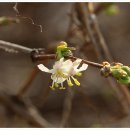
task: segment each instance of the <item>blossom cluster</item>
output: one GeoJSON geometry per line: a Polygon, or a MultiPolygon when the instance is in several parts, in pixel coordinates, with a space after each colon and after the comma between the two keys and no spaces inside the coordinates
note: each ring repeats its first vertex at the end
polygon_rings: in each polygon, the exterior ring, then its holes
{"type": "Polygon", "coordinates": [[[82,65],[80,68],[79,65],[80,65],[82,60],[80,59],[78,59],[73,62],[69,59],[70,60],[64,60],[66,59],[62,58],[58,61],[56,61],[53,67],[53,69],[50,69],[50,70],[43,65],[44,64],[39,64],[38,67],[40,70],[44,72],[51,73],[52,75],[51,74],[51,79],[53,80],[52,84],[50,88],[54,90],[55,88],[64,89],[66,88],[63,86],[63,82],[67,81],[68,86],[70,86],[70,87],[74,85],[71,80],[73,80],[76,85],[79,86],[80,86],[80,82],[74,77],[75,75],[80,76],[83,74],[81,72],[87,69],[88,65],[86,64],[82,64],[82,65]],[[60,87],[59,85],[60,83],[60,87]]]}
{"type": "Polygon", "coordinates": [[[65,54],[66,56],[68,51],[70,55],[71,49],[70,51],[65,43],[64,45],[60,45],[57,47],[58,49],[56,53],[58,57],[58,59],[54,64],[52,69],[49,69],[42,64],[39,64],[38,67],[41,71],[48,73],[51,73],[52,85],[49,87],[53,90],[55,90],[55,88],[58,88],[64,90],[62,89],[66,89],[63,84],[66,80],[69,87],[70,85],[70,87],[74,85],[73,82],[78,86],[80,86],[80,82],[73,76],[80,76],[82,75],[82,71],[85,71],[88,67],[88,65],[83,63],[84,64],[80,63],[83,61],[81,59],[77,59],[74,61],[73,61],[70,59],[66,59],[64,58],[65,54]],[[63,55],[64,54],[64,57],[63,55]]]}

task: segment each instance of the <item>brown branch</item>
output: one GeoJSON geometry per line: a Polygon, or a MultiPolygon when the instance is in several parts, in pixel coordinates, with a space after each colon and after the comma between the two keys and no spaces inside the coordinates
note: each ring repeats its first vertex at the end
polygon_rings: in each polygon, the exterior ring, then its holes
{"type": "MultiPolygon", "coordinates": [[[[50,87],[43,87],[44,90],[41,90],[39,94],[39,95],[35,101],[35,97],[34,99],[32,99],[37,107],[40,108],[42,107],[43,110],[44,105],[46,102],[51,90],[50,87]]],[[[42,61],[43,64],[45,64],[49,61],[42,61]]],[[[44,84],[44,80],[42,80],[43,82],[43,86],[44,84]]],[[[51,81],[51,77],[49,80],[51,81]]],[[[43,76],[43,78],[44,78],[44,77],[43,76]]]]}
{"type": "Polygon", "coordinates": [[[74,92],[72,88],[68,87],[70,88],[67,88],[66,96],[65,97],[63,107],[62,119],[61,122],[60,127],[64,127],[66,124],[69,118],[71,111],[72,105],[72,101],[74,96],[74,92]]]}
{"type": "MultiPolygon", "coordinates": [[[[33,49],[26,47],[25,47],[21,45],[19,45],[12,43],[1,40],[0,41],[0,49],[2,49],[6,50],[11,49],[16,52],[18,53],[19,52],[28,53],[30,54],[33,61],[36,62],[41,62],[45,60],[52,59],[56,59],[56,55],[54,54],[44,54],[43,55],[43,50],[41,49],[33,49]],[[42,53],[42,54],[40,54],[38,53],[42,53]]],[[[82,59],[82,62],[90,65],[94,67],[100,68],[104,67],[102,66],[104,65],[97,63],[86,60],[82,59]]],[[[75,60],[79,58],[76,57],[68,56],[66,58],[75,60]]]]}
{"type": "Polygon", "coordinates": [[[93,32],[94,32],[93,35],[94,38],[94,35],[97,42],[97,44],[99,47],[98,48],[100,51],[100,55],[102,55],[102,58],[107,60],[111,62],[113,61],[113,59],[111,55],[106,42],[101,32],[97,19],[95,14],[90,12],[89,7],[87,8],[88,10],[87,14],[88,12],[89,14],[88,13],[89,19],[87,20],[91,21],[91,25],[89,25],[93,27],[91,27],[93,32]]]}
{"type": "Polygon", "coordinates": [[[97,42],[95,38],[93,38],[93,33],[91,29],[91,25],[90,27],[91,21],[90,22],[89,17],[88,13],[85,13],[89,11],[86,10],[86,5],[83,4],[85,3],[77,3],[76,2],[75,7],[77,14],[77,16],[79,20],[84,28],[84,31],[86,35],[87,38],[87,35],[95,48],[95,52],[100,62],[102,60],[102,56],[100,55],[100,51],[98,47],[97,42]]]}
{"type": "Polygon", "coordinates": [[[9,109],[10,107],[9,111],[11,110],[15,113],[29,121],[29,122],[33,124],[37,127],[51,127],[50,123],[49,123],[41,116],[36,108],[32,105],[30,100],[29,99],[27,100],[28,99],[25,100],[12,96],[6,92],[2,90],[0,90],[0,99],[1,103],[8,107],[9,109]]]}
{"type": "Polygon", "coordinates": [[[5,51],[15,53],[21,52],[26,53],[31,53],[33,49],[26,47],[24,47],[24,46],[12,43],[6,41],[0,40],[0,49],[3,49],[5,51]]]}
{"type": "MultiPolygon", "coordinates": [[[[46,54],[48,55],[44,54],[46,55],[34,55],[33,60],[36,62],[41,62],[48,59],[56,59],[56,55],[54,54],[46,54]]],[[[92,66],[97,68],[101,68],[104,66],[101,64],[90,61],[82,59],[82,63],[84,63],[92,66]]],[[[71,56],[66,56],[65,58],[74,60],[79,59],[79,58],[71,56]]],[[[81,58],[80,57],[80,59],[81,59],[81,58]]]]}
{"type": "Polygon", "coordinates": [[[38,122],[39,127],[52,127],[52,126],[47,120],[42,117],[37,108],[33,105],[29,99],[25,99],[24,102],[27,109],[30,115],[37,124],[38,122]]]}
{"type": "MultiPolygon", "coordinates": [[[[98,63],[94,62],[88,60],[82,59],[82,63],[88,64],[89,65],[93,67],[99,68],[99,69],[103,67],[103,65],[98,63]]],[[[79,59],[78,57],[68,56],[66,57],[69,59],[70,59],[74,60],[79,59]]],[[[82,58],[80,58],[80,59],[81,59],[82,58]]]]}
{"type": "Polygon", "coordinates": [[[19,97],[23,95],[29,88],[32,82],[36,76],[38,72],[38,69],[36,68],[34,68],[31,73],[30,75],[29,73],[29,76],[25,82],[25,84],[24,84],[16,95],[17,96],[19,97]]]}

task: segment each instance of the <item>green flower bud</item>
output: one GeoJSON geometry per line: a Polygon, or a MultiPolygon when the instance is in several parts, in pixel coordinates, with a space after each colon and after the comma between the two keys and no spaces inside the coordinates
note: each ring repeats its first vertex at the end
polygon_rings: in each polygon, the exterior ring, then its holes
{"type": "Polygon", "coordinates": [[[63,42],[59,42],[61,43],[57,46],[56,56],[57,54],[57,60],[58,60],[66,56],[69,56],[73,54],[71,50],[74,50],[76,48],[69,47],[68,48],[67,43],[62,41],[63,42]]]}
{"type": "Polygon", "coordinates": [[[111,76],[115,78],[119,83],[126,85],[130,84],[130,68],[127,66],[122,65],[124,64],[118,63],[114,63],[110,64],[107,62],[103,62],[103,67],[101,69],[101,74],[105,77],[111,76]]]}
{"type": "Polygon", "coordinates": [[[122,66],[122,68],[130,77],[130,68],[127,66],[122,66]]]}
{"type": "Polygon", "coordinates": [[[124,66],[120,64],[118,64],[111,66],[111,67],[110,71],[111,69],[111,75],[115,78],[116,78],[119,83],[124,84],[126,85],[130,83],[130,68],[128,66],[124,66]]]}

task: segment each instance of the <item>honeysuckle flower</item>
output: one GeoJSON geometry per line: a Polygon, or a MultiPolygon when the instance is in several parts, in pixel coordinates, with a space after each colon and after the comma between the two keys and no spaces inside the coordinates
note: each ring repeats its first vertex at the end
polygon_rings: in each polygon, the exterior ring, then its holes
{"type": "Polygon", "coordinates": [[[51,76],[52,81],[53,79],[52,86],[50,88],[54,90],[56,88],[54,87],[59,87],[59,89],[65,89],[64,85],[63,87],[63,82],[67,81],[67,82],[69,86],[73,86],[73,84],[71,80],[72,79],[77,86],[80,86],[80,84],[78,80],[74,77],[75,75],[80,76],[81,76],[82,73],[81,72],[87,69],[88,65],[86,64],[82,64],[82,65],[80,68],[79,65],[80,65],[82,60],[80,59],[78,59],[73,62],[69,59],[70,60],[64,60],[64,58],[62,58],[58,61],[56,61],[53,67],[53,69],[50,69],[50,70],[43,65],[44,64],[39,64],[38,67],[41,71],[53,74],[51,76]],[[59,86],[60,83],[60,88],[59,86]]]}

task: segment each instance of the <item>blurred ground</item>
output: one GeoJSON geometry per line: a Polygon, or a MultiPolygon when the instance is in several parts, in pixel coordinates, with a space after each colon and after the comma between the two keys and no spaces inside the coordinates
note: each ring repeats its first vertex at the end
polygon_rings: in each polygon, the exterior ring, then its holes
{"type": "MultiPolygon", "coordinates": [[[[130,127],[129,120],[130,122],[130,116],[124,116],[121,105],[117,99],[105,78],[101,77],[98,69],[90,67],[84,74],[83,78],[80,79],[82,85],[81,88],[73,87],[74,93],[74,98],[72,104],[72,111],[68,122],[66,127],[130,127]]],[[[33,48],[38,48],[42,47],[44,48],[51,47],[55,42],[59,41],[63,41],[66,37],[70,19],[69,13],[73,4],[74,3],[20,3],[18,7],[21,14],[25,16],[31,17],[37,24],[41,24],[43,27],[43,31],[41,34],[39,28],[30,24],[28,20],[24,20],[19,24],[14,24],[7,26],[0,27],[0,39],[3,40],[23,45],[33,48]]],[[[113,16],[109,16],[103,13],[98,14],[98,19],[101,30],[109,48],[112,55],[115,61],[121,62],[127,65],[130,65],[130,43],[130,28],[129,24],[130,20],[130,4],[126,3],[119,3],[118,5],[120,10],[119,14],[113,16]]],[[[61,120],[62,109],[63,107],[63,102],[67,91],[62,91],[58,90],[50,92],[46,100],[44,100],[44,96],[46,93],[46,88],[51,84],[50,75],[41,72],[40,71],[31,85],[30,89],[24,94],[25,97],[29,97],[33,100],[34,104],[38,107],[43,116],[46,119],[56,127],[58,127],[61,120]]],[[[22,54],[8,54],[1,50],[0,59],[0,88],[5,89],[14,95],[19,91],[28,76],[31,72],[35,66],[32,63],[28,55],[22,54]]],[[[27,121],[13,114],[9,114],[5,107],[1,105],[0,108],[0,127],[32,127],[32,125],[27,123],[27,121]]],[[[13,9],[14,3],[0,3],[0,16],[15,16],[15,13],[13,9]]],[[[69,46],[75,46],[78,48],[83,45],[83,42],[74,38],[70,40],[69,46]]],[[[93,53],[91,46],[88,50],[86,46],[86,51],[88,51],[86,57],[91,60],[95,61],[97,59],[93,53]]],[[[85,53],[77,51],[76,55],[80,57],[85,57],[85,53]]],[[[47,64],[50,68],[52,63],[47,64]]]]}

